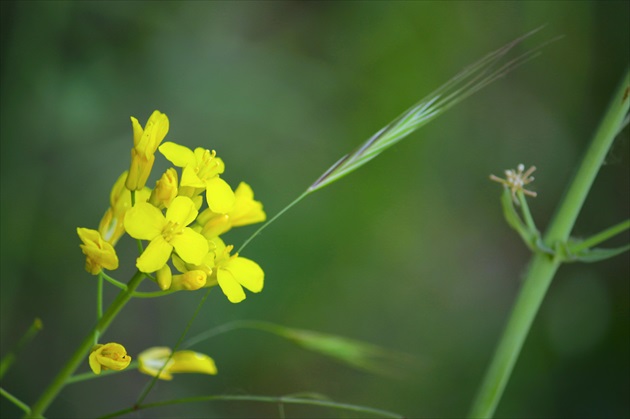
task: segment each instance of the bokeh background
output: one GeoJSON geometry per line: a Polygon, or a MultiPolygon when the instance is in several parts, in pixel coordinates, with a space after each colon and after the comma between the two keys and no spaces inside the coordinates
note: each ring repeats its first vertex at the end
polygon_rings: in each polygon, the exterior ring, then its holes
{"type": "MultiPolygon", "coordinates": [[[[529,203],[539,226],[545,228],[628,63],[630,6],[628,1],[530,2],[2,2],[1,125],[1,354],[5,354],[37,316],[45,327],[3,380],[2,386],[28,403],[35,400],[95,321],[95,278],[84,272],[76,226],[96,227],[108,204],[110,186],[128,165],[132,141],[130,115],[144,123],[154,108],[166,113],[171,121],[169,140],[217,150],[228,166],[224,178],[234,186],[247,180],[271,216],[285,206],[335,161],[469,63],[541,24],[547,27],[519,49],[523,51],[561,34],[564,38],[546,47],[538,58],[464,102],[350,176],[307,198],[251,243],[244,255],[259,262],[266,272],[265,290],[235,306],[214,291],[191,329],[192,335],[236,319],[257,319],[359,339],[410,355],[415,361],[400,377],[385,377],[351,369],[259,331],[234,331],[193,347],[214,357],[220,372],[216,377],[184,375],[160,384],[148,400],[212,394],[280,395],[306,391],[326,394],[334,400],[386,409],[411,417],[460,417],[465,415],[504,326],[530,254],[503,220],[499,202],[501,188],[487,178],[519,163],[538,166],[534,188],[540,195],[529,203]]],[[[630,290],[628,253],[602,263],[566,265],[559,271],[533,327],[496,415],[502,417],[630,417],[630,290]]],[[[105,341],[123,342],[133,356],[149,346],[174,345],[202,294],[181,292],[161,299],[138,300],[127,306],[106,334],[105,341]]],[[[575,235],[584,237],[629,217],[629,145],[627,128],[612,148],[577,223],[575,235]]],[[[129,372],[67,387],[48,411],[50,417],[94,417],[132,405],[149,377],[129,372]]],[[[279,410],[273,405],[227,403],[187,405],[140,412],[131,417],[275,417],[279,410]]],[[[126,237],[119,245],[121,281],[130,276],[135,255],[133,243],[126,237]]],[[[316,417],[339,415],[329,410],[287,406],[287,416],[316,417]]],[[[239,245],[255,228],[232,231],[227,240],[239,245]]],[[[20,414],[4,398],[0,403],[4,418],[20,414]]],[[[609,243],[617,246],[629,241],[627,233],[609,243]]],[[[158,157],[154,179],[167,163],[158,157]]],[[[107,302],[117,291],[106,287],[107,302]]]]}

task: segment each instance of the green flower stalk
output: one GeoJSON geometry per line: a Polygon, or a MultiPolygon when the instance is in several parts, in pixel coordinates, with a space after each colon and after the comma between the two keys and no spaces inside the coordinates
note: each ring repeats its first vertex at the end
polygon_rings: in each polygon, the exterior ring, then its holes
{"type": "MultiPolygon", "coordinates": [[[[626,74],[622,80],[567,192],[542,240],[544,246],[553,250],[552,255],[542,251],[536,251],[531,262],[526,276],[505,329],[470,413],[470,418],[488,418],[492,417],[504,391],[525,340],[541,304],[556,272],[565,258],[564,248],[568,246],[569,236],[579,213],[604,159],[614,140],[624,125],[624,119],[628,113],[630,102],[628,95],[630,88],[630,71],[626,70],[626,74]]],[[[614,231],[621,231],[625,223],[614,231]]]]}

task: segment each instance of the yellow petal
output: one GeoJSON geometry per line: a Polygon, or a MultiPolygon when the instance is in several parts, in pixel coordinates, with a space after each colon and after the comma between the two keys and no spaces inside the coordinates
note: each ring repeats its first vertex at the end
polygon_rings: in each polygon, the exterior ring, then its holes
{"type": "Polygon", "coordinates": [[[182,230],[181,234],[174,236],[171,242],[177,253],[186,263],[190,263],[194,265],[199,265],[208,252],[208,242],[202,235],[187,227],[182,230]]]}
{"type": "Polygon", "coordinates": [[[206,197],[208,205],[213,212],[220,213],[228,213],[233,208],[235,200],[234,193],[229,185],[222,179],[217,176],[212,178],[206,182],[206,197]]]}
{"type": "Polygon", "coordinates": [[[244,182],[241,182],[235,192],[235,202],[233,210],[230,213],[231,222],[233,227],[246,225],[264,221],[266,219],[266,215],[263,209],[262,203],[254,200],[253,192],[250,186],[244,182]]]}
{"type": "Polygon", "coordinates": [[[86,256],[86,270],[93,275],[100,273],[103,268],[110,270],[114,270],[118,268],[119,261],[113,246],[109,243],[103,240],[100,233],[95,230],[83,228],[77,228],[77,233],[83,243],[80,247],[86,256]]]}
{"type": "Polygon", "coordinates": [[[172,142],[166,142],[159,147],[160,153],[164,155],[165,158],[178,167],[185,167],[189,165],[196,165],[196,160],[193,151],[186,147],[172,142]]]}
{"type": "Polygon", "coordinates": [[[133,137],[134,147],[138,146],[142,137],[143,131],[143,129],[139,122],[135,117],[131,117],[132,126],[133,132],[133,137]]]}
{"type": "Polygon", "coordinates": [[[160,235],[150,242],[147,247],[137,260],[136,263],[137,268],[142,272],[149,273],[157,271],[163,267],[167,262],[173,250],[173,246],[170,244],[160,235]]]}
{"type": "MultiPolygon", "coordinates": [[[[152,376],[156,376],[168,358],[172,351],[169,347],[154,347],[146,350],[139,354],[138,357],[139,364],[138,369],[141,372],[152,376]]],[[[168,371],[170,365],[174,362],[171,360],[167,366],[162,371],[159,378],[165,380],[171,380],[173,377],[168,371]]]]}
{"type": "Polygon", "coordinates": [[[129,191],[125,187],[125,182],[129,171],[124,171],[119,177],[113,186],[110,195],[110,203],[111,207],[115,207],[120,200],[126,197],[130,200],[130,195],[129,191]]]}
{"type": "Polygon", "coordinates": [[[158,146],[163,140],[168,132],[169,128],[169,121],[166,115],[156,110],[152,114],[146,124],[140,141],[135,147],[139,153],[147,157],[152,156],[155,152],[158,146]]]}
{"type": "Polygon", "coordinates": [[[254,194],[252,188],[248,184],[244,182],[240,182],[238,186],[235,191],[235,195],[238,199],[247,200],[253,200],[254,196],[254,194]]]}
{"type": "Polygon", "coordinates": [[[230,272],[224,269],[218,269],[217,273],[217,277],[218,283],[221,288],[223,292],[228,298],[230,302],[234,303],[238,303],[247,298],[241,286],[230,272]]]}
{"type": "Polygon", "coordinates": [[[197,216],[198,212],[193,202],[190,198],[183,196],[177,196],[171,203],[166,213],[166,220],[177,223],[181,226],[188,226],[197,216]]]}
{"type": "Polygon", "coordinates": [[[140,190],[145,187],[146,182],[151,172],[155,160],[155,156],[153,154],[145,155],[137,150],[136,148],[132,148],[131,153],[131,159],[130,168],[125,183],[125,187],[129,190],[140,190]]]}
{"type": "Polygon", "coordinates": [[[182,187],[205,188],[205,182],[200,179],[196,171],[196,165],[189,165],[184,167],[182,174],[181,182],[180,183],[182,187]]]}
{"type": "Polygon", "coordinates": [[[101,371],[101,364],[98,362],[96,350],[100,347],[104,346],[102,345],[98,344],[93,347],[89,356],[89,365],[94,374],[100,375],[101,371]]]}
{"type": "Polygon", "coordinates": [[[176,373],[180,373],[184,372],[189,373],[201,373],[215,375],[217,374],[216,366],[212,358],[204,354],[188,350],[184,350],[175,352],[172,357],[173,363],[169,368],[169,372],[176,373]]]}
{"type": "Polygon", "coordinates": [[[126,349],[121,345],[117,343],[108,343],[106,344],[98,344],[93,347],[89,356],[89,360],[90,366],[95,374],[100,374],[101,369],[105,370],[109,369],[119,371],[125,369],[131,363],[131,358],[127,353],[126,349]]]}
{"type": "Polygon", "coordinates": [[[232,258],[225,268],[231,273],[238,283],[249,290],[256,293],[261,291],[263,289],[264,281],[264,272],[258,264],[251,260],[240,257],[232,258]]]}
{"type": "Polygon", "coordinates": [[[147,203],[139,203],[127,211],[124,221],[124,225],[127,232],[133,238],[144,240],[151,240],[160,235],[163,228],[166,223],[166,219],[159,209],[147,203]]]}

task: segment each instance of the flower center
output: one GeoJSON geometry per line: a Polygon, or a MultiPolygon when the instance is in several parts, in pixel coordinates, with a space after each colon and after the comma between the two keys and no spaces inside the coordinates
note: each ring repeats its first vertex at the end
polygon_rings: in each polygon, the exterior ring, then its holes
{"type": "Polygon", "coordinates": [[[169,242],[177,235],[181,234],[183,227],[183,226],[176,222],[172,221],[167,221],[167,223],[164,227],[161,234],[166,241],[169,242]]]}
{"type": "Polygon", "coordinates": [[[218,174],[219,162],[215,159],[216,151],[205,150],[200,159],[196,168],[195,167],[195,172],[200,179],[206,180],[211,178],[218,174]]]}

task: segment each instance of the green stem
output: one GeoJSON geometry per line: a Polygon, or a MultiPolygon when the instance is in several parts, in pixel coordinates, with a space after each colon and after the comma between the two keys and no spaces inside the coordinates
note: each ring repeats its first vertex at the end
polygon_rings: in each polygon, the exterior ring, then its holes
{"type": "Polygon", "coordinates": [[[100,374],[97,375],[90,371],[85,373],[77,374],[72,376],[66,380],[66,385],[84,381],[100,378],[110,375],[119,374],[125,372],[132,371],[138,368],[139,364],[137,361],[132,361],[125,369],[121,371],[111,370],[102,370],[100,374]]]}
{"type": "Polygon", "coordinates": [[[573,246],[569,248],[572,254],[576,254],[582,251],[590,248],[595,246],[624,231],[630,229],[630,220],[626,220],[599,233],[584,240],[573,246]]]}
{"type": "Polygon", "coordinates": [[[94,334],[103,334],[110,324],[120,311],[131,298],[134,291],[140,284],[144,277],[143,273],[139,271],[131,278],[126,290],[121,291],[97,323],[91,332],[84,339],[70,359],[42,394],[37,402],[33,405],[30,413],[27,417],[41,417],[45,411],[66,384],[68,380],[81,363],[93,345],[94,334]]]}
{"type": "Polygon", "coordinates": [[[2,378],[14,362],[17,356],[24,346],[30,342],[35,336],[43,327],[42,321],[37,317],[26,332],[20,339],[14,349],[4,356],[0,362],[0,379],[2,378]]]}
{"type": "Polygon", "coordinates": [[[383,410],[360,406],[323,400],[288,397],[256,396],[228,395],[211,395],[209,396],[204,396],[185,398],[138,405],[112,413],[101,418],[111,418],[145,409],[164,406],[179,404],[201,402],[224,401],[243,401],[282,404],[310,405],[337,409],[357,412],[363,414],[368,414],[381,417],[402,419],[403,416],[387,411],[383,410]]]}
{"type": "Polygon", "coordinates": [[[567,240],[588,193],[607,154],[619,131],[621,125],[630,107],[630,99],[627,95],[626,90],[630,85],[630,71],[626,70],[626,74],[609,106],[606,114],[594,136],[593,140],[582,161],[581,165],[556,214],[545,238],[546,243],[552,245],[559,241],[567,240]]]}
{"type": "MultiPolygon", "coordinates": [[[[103,312],[103,301],[102,297],[103,293],[103,275],[102,271],[98,274],[97,289],[97,322],[102,318],[103,312]]],[[[95,331],[94,336],[94,344],[97,344],[99,339],[99,333],[95,331]]]]}
{"type": "Polygon", "coordinates": [[[4,389],[0,387],[0,395],[1,395],[10,401],[27,414],[31,413],[30,412],[30,407],[26,404],[14,396],[4,389]]]}
{"type": "MultiPolygon", "coordinates": [[[[555,273],[561,262],[546,255],[538,253],[534,256],[501,339],[470,413],[470,417],[479,418],[487,418],[492,417],[503,393],[528,333],[555,273]]],[[[566,242],[588,193],[608,151],[614,140],[629,108],[629,99],[624,94],[630,83],[630,73],[627,69],[624,77],[567,192],[543,240],[548,247],[556,248],[559,243],[566,242]]]]}
{"type": "Polygon", "coordinates": [[[111,277],[103,272],[101,272],[100,275],[101,276],[110,283],[118,288],[122,290],[126,290],[127,289],[127,285],[111,277]]]}
{"type": "Polygon", "coordinates": [[[518,199],[521,205],[523,217],[528,228],[530,233],[534,233],[538,232],[531,214],[524,194],[521,190],[517,192],[518,199]]]}
{"type": "Polygon", "coordinates": [[[239,253],[257,236],[267,227],[287,211],[313,191],[308,190],[304,192],[288,205],[279,212],[272,218],[265,223],[252,234],[241,246],[236,252],[239,253]]]}
{"type": "Polygon", "coordinates": [[[155,298],[160,297],[178,292],[175,290],[162,290],[164,291],[143,292],[135,292],[132,294],[133,298],[155,298]]]}

